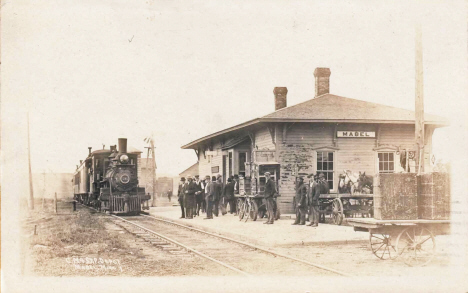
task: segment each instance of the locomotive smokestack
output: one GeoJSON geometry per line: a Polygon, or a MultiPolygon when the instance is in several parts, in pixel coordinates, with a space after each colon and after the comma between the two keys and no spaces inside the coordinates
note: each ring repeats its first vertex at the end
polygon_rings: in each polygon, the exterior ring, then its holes
{"type": "Polygon", "coordinates": [[[88,147],[89,151],[89,156],[91,153],[92,147],[88,147]]]}
{"type": "Polygon", "coordinates": [[[118,141],[119,151],[118,149],[119,153],[127,153],[127,139],[125,138],[119,138],[118,141]]]}

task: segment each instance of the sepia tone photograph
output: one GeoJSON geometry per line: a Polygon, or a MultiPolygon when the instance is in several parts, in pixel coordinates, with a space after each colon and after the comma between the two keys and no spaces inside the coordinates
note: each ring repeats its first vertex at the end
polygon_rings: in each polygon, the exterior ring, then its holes
{"type": "Polygon", "coordinates": [[[464,1],[347,1],[124,1],[99,1],[24,0],[1,3],[1,201],[2,205],[1,266],[3,292],[338,292],[468,292],[468,276],[467,123],[468,2],[464,1]]]}

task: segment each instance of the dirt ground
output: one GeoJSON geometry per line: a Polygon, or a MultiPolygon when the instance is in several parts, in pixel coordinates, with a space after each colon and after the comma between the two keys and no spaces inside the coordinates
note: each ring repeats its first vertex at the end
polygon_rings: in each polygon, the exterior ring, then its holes
{"type": "MultiPolygon", "coordinates": [[[[43,209],[39,208],[23,220],[23,235],[25,240],[23,247],[23,272],[28,275],[53,276],[215,276],[237,275],[225,268],[197,256],[180,257],[158,249],[148,243],[126,232],[110,221],[108,217],[95,213],[90,213],[88,209],[83,208],[74,214],[62,215],[55,215],[49,204],[43,209]],[[37,235],[33,235],[35,225],[37,235]]],[[[450,263],[452,247],[446,243],[445,236],[438,236],[438,253],[431,263],[424,267],[409,267],[400,260],[381,260],[372,255],[367,243],[357,243],[334,245],[299,245],[287,247],[275,247],[275,251],[306,260],[357,276],[411,276],[450,275],[454,268],[450,263]]]]}
{"type": "Polygon", "coordinates": [[[178,276],[201,275],[233,275],[234,273],[197,256],[178,257],[153,247],[150,243],[141,240],[126,232],[111,222],[108,218],[98,214],[91,214],[86,210],[80,210],[72,215],[56,215],[48,211],[33,213],[23,224],[23,235],[25,240],[23,247],[23,271],[26,275],[45,276],[178,276]],[[36,226],[37,235],[34,235],[34,226],[36,226]]]}

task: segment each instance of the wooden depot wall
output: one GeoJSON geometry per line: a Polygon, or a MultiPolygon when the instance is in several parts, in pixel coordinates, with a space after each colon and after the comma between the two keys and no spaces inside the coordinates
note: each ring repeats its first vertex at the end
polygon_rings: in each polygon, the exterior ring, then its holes
{"type": "MultiPolygon", "coordinates": [[[[280,163],[280,169],[279,192],[281,196],[278,201],[282,213],[293,213],[292,201],[295,193],[295,182],[296,176],[306,176],[317,171],[316,157],[318,151],[329,151],[334,152],[334,187],[332,192],[337,192],[338,176],[345,170],[350,170],[357,173],[360,171],[370,175],[378,174],[377,157],[377,152],[394,152],[405,149],[414,150],[414,125],[410,124],[405,125],[389,124],[355,124],[345,123],[336,125],[332,123],[287,123],[285,127],[284,124],[271,125],[270,129],[266,126],[254,132],[255,145],[251,149],[251,155],[248,160],[255,158],[254,152],[272,151],[276,154],[271,160],[280,163]],[[336,131],[370,131],[375,132],[375,138],[337,138],[336,131]]],[[[221,142],[217,141],[212,144],[212,155],[206,157],[203,151],[199,151],[199,176],[223,174],[221,142]]],[[[426,135],[426,151],[425,156],[426,166],[429,166],[433,128],[427,128],[426,135]]],[[[249,140],[234,148],[248,149],[252,142],[249,140]]],[[[395,155],[395,167],[399,166],[399,156],[395,155]]],[[[238,158],[238,150],[233,153],[235,163],[238,158]]],[[[233,174],[237,174],[236,164],[234,163],[233,174]]],[[[228,155],[228,150],[223,153],[228,155]]],[[[230,166],[226,164],[226,169],[230,166]]]]}

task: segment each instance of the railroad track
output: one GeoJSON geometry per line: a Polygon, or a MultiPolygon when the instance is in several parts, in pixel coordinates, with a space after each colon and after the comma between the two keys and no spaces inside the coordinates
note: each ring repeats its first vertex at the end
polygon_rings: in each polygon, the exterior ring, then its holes
{"type": "Polygon", "coordinates": [[[246,276],[262,274],[293,275],[338,275],[351,277],[352,275],[318,264],[296,258],[270,250],[245,242],[219,235],[163,219],[143,214],[139,216],[130,216],[122,217],[114,215],[109,215],[113,220],[113,222],[134,235],[169,253],[182,257],[186,257],[192,254],[199,256],[238,273],[246,276]]]}

